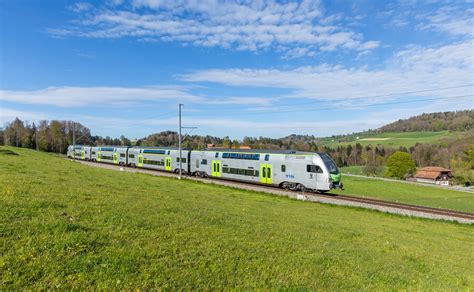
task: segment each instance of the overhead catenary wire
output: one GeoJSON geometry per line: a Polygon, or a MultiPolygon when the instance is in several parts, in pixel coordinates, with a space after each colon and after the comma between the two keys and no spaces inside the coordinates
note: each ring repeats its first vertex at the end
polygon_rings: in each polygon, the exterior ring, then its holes
{"type": "MultiPolygon", "coordinates": [[[[464,85],[460,85],[447,87],[443,87],[427,89],[413,91],[409,91],[393,93],[383,94],[377,95],[359,96],[351,98],[347,98],[327,100],[316,100],[305,102],[285,104],[276,104],[274,105],[270,104],[266,104],[269,106],[294,106],[314,104],[325,103],[331,102],[332,103],[337,102],[352,101],[368,99],[394,96],[415,94],[429,92],[461,88],[472,87],[474,86],[474,84],[466,84],[464,85]]],[[[200,109],[201,111],[218,110],[223,110],[227,109],[232,110],[239,106],[237,105],[230,106],[224,107],[213,107],[206,104],[206,109],[200,109]]],[[[265,106],[265,104],[259,104],[259,106],[265,106]]]]}
{"type": "MultiPolygon", "coordinates": [[[[239,113],[229,114],[224,114],[227,116],[235,116],[258,115],[273,115],[285,113],[313,112],[320,111],[326,111],[346,109],[354,109],[385,105],[405,104],[418,102],[439,100],[459,98],[473,97],[474,94],[470,94],[466,95],[443,97],[420,99],[404,101],[384,102],[364,105],[342,106],[320,107],[322,108],[304,109],[292,110],[278,111],[256,112],[239,113]]],[[[202,116],[202,114],[190,114],[190,116],[202,116]]]]}
{"type": "Polygon", "coordinates": [[[171,117],[176,115],[176,113],[171,111],[169,112],[168,112],[157,115],[150,116],[145,118],[141,118],[140,120],[132,121],[128,123],[126,124],[128,125],[133,125],[146,123],[148,121],[152,119],[162,118],[166,118],[171,117]]]}

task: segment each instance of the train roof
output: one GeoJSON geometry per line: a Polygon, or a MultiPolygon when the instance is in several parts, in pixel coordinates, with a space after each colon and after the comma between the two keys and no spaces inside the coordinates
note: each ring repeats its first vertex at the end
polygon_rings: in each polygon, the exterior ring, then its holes
{"type": "MultiPolygon", "coordinates": [[[[179,148],[177,147],[169,147],[151,146],[134,146],[130,148],[147,149],[155,149],[172,150],[179,150],[179,148]]],[[[193,150],[190,148],[186,148],[182,147],[181,150],[193,150]]]]}
{"type": "Polygon", "coordinates": [[[239,149],[219,148],[206,148],[205,151],[223,152],[244,153],[256,153],[277,154],[304,154],[309,155],[320,154],[317,152],[311,152],[292,150],[280,150],[260,149],[239,149]]]}
{"type": "Polygon", "coordinates": [[[100,145],[96,146],[90,146],[92,147],[103,148],[101,147],[106,148],[129,148],[132,146],[122,146],[114,145],[116,146],[112,145],[100,145]]]}

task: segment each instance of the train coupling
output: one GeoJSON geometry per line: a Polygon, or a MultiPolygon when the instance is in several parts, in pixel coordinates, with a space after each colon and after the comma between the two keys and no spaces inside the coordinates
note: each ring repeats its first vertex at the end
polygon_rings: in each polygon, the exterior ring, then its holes
{"type": "Polygon", "coordinates": [[[335,189],[339,189],[344,190],[344,187],[342,182],[338,182],[340,183],[332,183],[332,188],[335,189]]]}

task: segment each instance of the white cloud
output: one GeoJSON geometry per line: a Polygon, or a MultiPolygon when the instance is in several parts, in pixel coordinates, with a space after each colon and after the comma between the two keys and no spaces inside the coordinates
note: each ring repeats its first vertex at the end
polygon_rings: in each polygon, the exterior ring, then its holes
{"type": "Polygon", "coordinates": [[[453,7],[445,7],[441,8],[435,13],[431,15],[423,16],[427,19],[419,25],[419,29],[426,30],[432,30],[441,32],[446,33],[450,35],[457,36],[467,36],[474,37],[474,8],[466,9],[460,8],[452,6],[453,7]]]}
{"type": "Polygon", "coordinates": [[[163,0],[134,0],[130,6],[126,5],[95,9],[93,13],[86,13],[74,26],[48,29],[49,34],[57,37],[74,36],[94,38],[111,38],[134,37],[142,41],[169,42],[180,42],[187,45],[229,48],[237,50],[258,51],[271,48],[280,51],[288,57],[311,56],[316,50],[331,51],[341,48],[352,50],[362,50],[375,49],[381,44],[377,41],[364,41],[361,34],[333,24],[341,15],[323,16],[319,1],[315,0],[306,0],[299,2],[280,3],[272,0],[248,2],[209,0],[205,1],[163,0]]]}
{"type": "Polygon", "coordinates": [[[37,121],[47,119],[50,117],[47,114],[39,112],[24,111],[3,107],[5,106],[0,106],[0,128],[6,123],[12,122],[14,119],[18,117],[20,119],[24,121],[37,121]]]}
{"type": "Polygon", "coordinates": [[[272,102],[276,100],[271,98],[257,97],[224,97],[226,98],[210,99],[200,102],[203,104],[226,105],[224,104],[233,105],[267,105],[272,103],[272,102]]]}
{"type": "Polygon", "coordinates": [[[65,107],[97,105],[110,105],[131,104],[143,102],[153,102],[165,100],[180,100],[199,101],[203,98],[188,93],[186,88],[182,87],[168,87],[164,86],[156,87],[129,88],[123,87],[69,87],[49,87],[45,89],[24,91],[6,90],[0,90],[0,100],[28,104],[41,104],[65,107]]]}
{"type": "MultiPolygon", "coordinates": [[[[388,60],[381,69],[355,68],[348,68],[341,66],[333,66],[325,65],[301,67],[289,70],[269,69],[211,69],[178,76],[182,80],[192,82],[213,82],[232,86],[282,88],[292,90],[288,97],[295,97],[328,100],[395,93],[409,91],[413,91],[469,84],[474,84],[474,57],[472,40],[460,43],[434,48],[411,47],[397,53],[388,60]]],[[[473,86],[445,91],[436,91],[423,94],[432,97],[473,93],[473,86]]]]}
{"type": "Polygon", "coordinates": [[[77,13],[87,11],[93,8],[93,7],[90,3],[84,2],[78,2],[80,3],[76,3],[71,6],[70,5],[70,10],[77,13]]]}

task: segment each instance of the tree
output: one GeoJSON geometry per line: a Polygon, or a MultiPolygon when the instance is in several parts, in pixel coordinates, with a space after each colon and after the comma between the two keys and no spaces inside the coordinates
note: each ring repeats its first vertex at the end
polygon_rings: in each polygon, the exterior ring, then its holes
{"type": "Polygon", "coordinates": [[[238,149],[240,145],[239,144],[238,140],[236,139],[234,139],[232,143],[232,148],[234,148],[238,149]]]}
{"type": "Polygon", "coordinates": [[[416,166],[414,161],[410,154],[402,151],[397,151],[388,158],[387,165],[388,168],[387,173],[388,176],[403,179],[409,174],[413,174],[416,169],[416,166]]]}
{"type": "Polygon", "coordinates": [[[231,148],[231,141],[229,137],[227,136],[224,137],[224,138],[222,147],[225,148],[231,148]]]}

